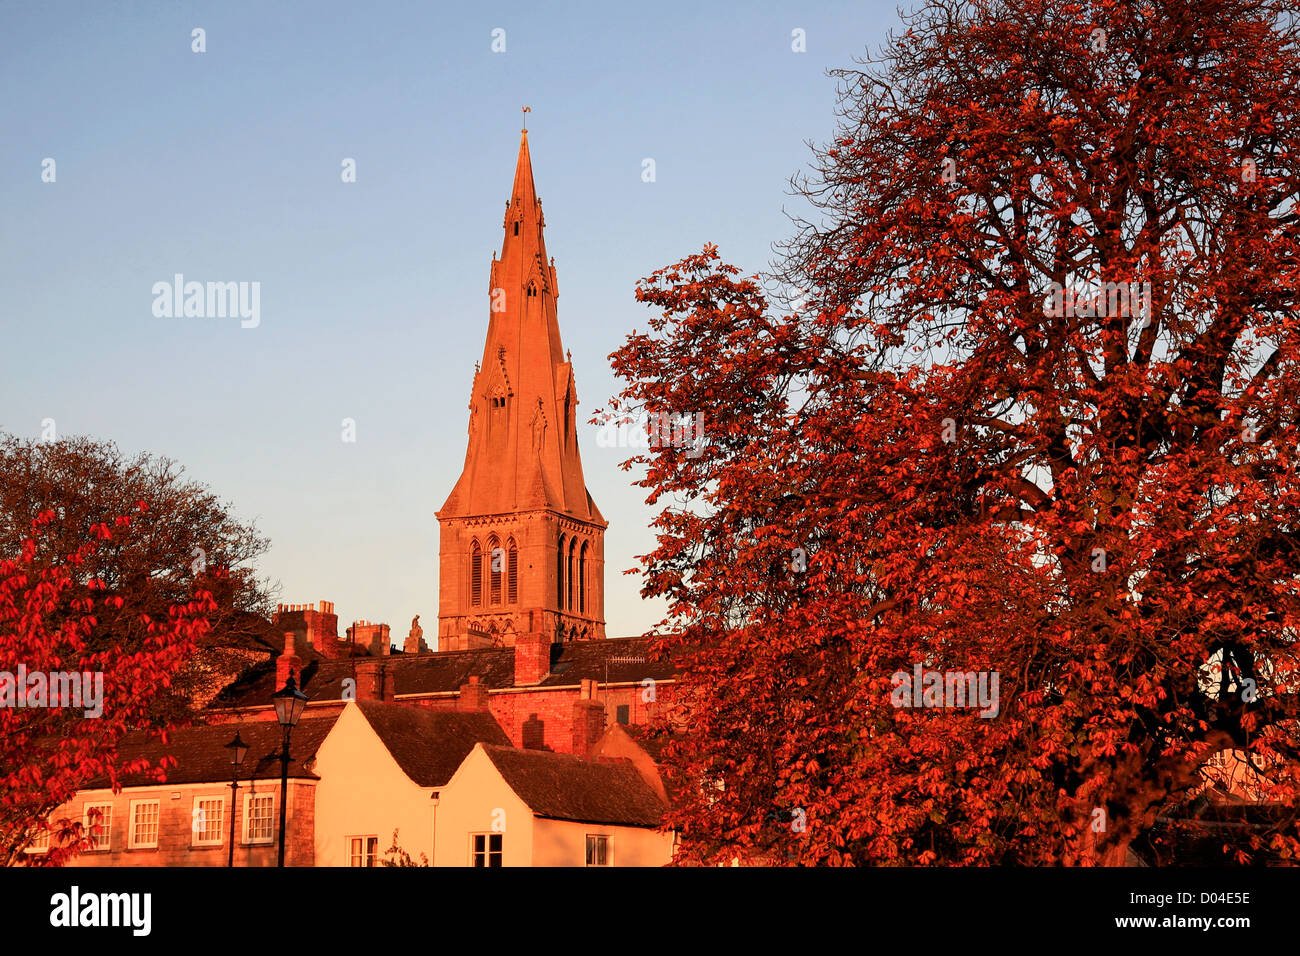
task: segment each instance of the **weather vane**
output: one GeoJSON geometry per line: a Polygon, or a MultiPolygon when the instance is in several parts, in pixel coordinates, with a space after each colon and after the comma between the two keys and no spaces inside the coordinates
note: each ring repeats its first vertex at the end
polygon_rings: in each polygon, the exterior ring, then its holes
{"type": "MultiPolygon", "coordinates": [[[[527,114],[527,113],[531,111],[531,107],[526,105],[521,108],[522,113],[527,114]]],[[[524,126],[523,128],[526,132],[526,115],[524,117],[524,126]]]]}

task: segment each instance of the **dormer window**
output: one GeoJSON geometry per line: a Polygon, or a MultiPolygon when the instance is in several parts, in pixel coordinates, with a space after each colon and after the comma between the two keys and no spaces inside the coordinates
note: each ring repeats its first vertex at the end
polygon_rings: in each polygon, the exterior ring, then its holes
{"type": "Polygon", "coordinates": [[[520,224],[518,221],[514,221],[514,227],[513,232],[514,236],[519,236],[520,224]]]}

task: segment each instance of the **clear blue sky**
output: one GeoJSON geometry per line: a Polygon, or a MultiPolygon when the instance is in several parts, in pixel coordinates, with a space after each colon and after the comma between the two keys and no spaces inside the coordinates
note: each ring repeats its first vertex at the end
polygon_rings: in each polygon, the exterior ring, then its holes
{"type": "MultiPolygon", "coordinates": [[[[809,161],[805,140],[824,141],[834,130],[835,85],[824,73],[879,45],[898,19],[892,2],[439,4],[424,2],[29,3],[0,1],[0,316],[0,429],[35,438],[48,417],[62,434],[86,434],[176,459],[273,540],[261,567],[286,603],[335,600],[342,628],[359,618],[389,622],[399,643],[415,613],[433,637],[437,612],[437,528],[434,516],[458,476],[465,449],[468,393],[488,317],[488,271],[510,189],[524,103],[538,192],[546,204],[548,249],[557,261],[561,334],[575,361],[582,421],[618,389],[606,358],[648,315],[633,299],[635,280],[711,242],[746,272],[766,268],[773,243],[789,235],[787,179],[809,161]],[[237,319],[156,319],[151,286],[177,273],[196,280],[261,282],[260,326],[244,329],[237,319]],[[357,183],[339,180],[344,157],[357,161],[357,183]],[[340,440],[343,418],[357,421],[356,443],[340,440]],[[206,30],[206,53],[190,51],[195,27],[206,30]],[[505,29],[506,53],[491,52],[493,29],[505,29]],[[656,182],[642,182],[642,159],[656,160],[656,182]],[[40,181],[46,157],[56,160],[56,182],[40,181]],[[806,53],[790,49],[795,28],[806,31],[806,53]]],[[[622,575],[653,545],[644,495],[617,466],[627,452],[596,447],[594,426],[583,426],[581,447],[589,489],[606,517],[608,635],[638,634],[661,619],[663,606],[640,600],[639,577],[622,575]]]]}

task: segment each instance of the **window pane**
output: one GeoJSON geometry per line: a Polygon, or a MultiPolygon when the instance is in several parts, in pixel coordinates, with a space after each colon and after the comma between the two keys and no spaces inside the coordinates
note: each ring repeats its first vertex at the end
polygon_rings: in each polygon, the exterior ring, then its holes
{"type": "Polygon", "coordinates": [[[247,798],[246,807],[246,841],[251,842],[269,842],[274,838],[273,795],[251,795],[247,798]]]}
{"type": "Polygon", "coordinates": [[[152,847],[157,845],[158,829],[159,803],[156,801],[136,802],[132,809],[131,834],[130,844],[134,847],[152,847]]]}
{"type": "Polygon", "coordinates": [[[587,866],[609,866],[608,858],[609,838],[603,835],[588,835],[586,839],[587,861],[587,866]]]}
{"type": "Polygon", "coordinates": [[[111,838],[112,804],[89,804],[85,809],[85,814],[83,822],[85,829],[92,841],[92,850],[110,850],[111,838]]]}
{"type": "Polygon", "coordinates": [[[193,843],[203,845],[218,845],[223,842],[225,826],[224,816],[225,798],[199,798],[196,802],[193,824],[193,843]]]}

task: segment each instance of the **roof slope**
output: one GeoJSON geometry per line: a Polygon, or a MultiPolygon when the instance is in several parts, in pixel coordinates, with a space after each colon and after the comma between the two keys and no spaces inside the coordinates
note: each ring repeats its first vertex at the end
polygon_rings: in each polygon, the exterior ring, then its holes
{"type": "Polygon", "coordinates": [[[440,787],[445,785],[477,743],[510,746],[510,739],[490,713],[482,712],[433,711],[413,706],[357,700],[357,706],[401,768],[420,787],[440,787]]]}
{"type": "Polygon", "coordinates": [[[485,745],[484,751],[506,782],[535,815],[545,818],[588,823],[658,828],[666,806],[629,761],[591,761],[572,755],[485,745]]]}
{"type": "MultiPolygon", "coordinates": [[[[397,696],[443,693],[455,693],[475,675],[489,690],[514,687],[514,649],[506,646],[473,650],[394,655],[377,659],[394,683],[397,696]]],[[[676,675],[672,662],[650,660],[649,639],[637,637],[582,641],[553,645],[551,671],[537,687],[573,686],[585,679],[606,683],[634,683],[649,678],[659,681],[673,680],[676,675]]],[[[275,662],[274,657],[250,669],[213,700],[212,708],[270,707],[271,695],[280,688],[275,686],[275,662]]],[[[351,660],[321,660],[316,671],[301,689],[314,701],[341,700],[343,679],[353,676],[351,660]]],[[[377,661],[370,657],[370,667],[377,661]]]]}
{"type": "MultiPolygon", "coordinates": [[[[248,720],[178,729],[168,731],[165,742],[155,734],[143,731],[128,734],[117,748],[122,763],[140,758],[148,759],[151,768],[158,768],[165,757],[175,757],[176,765],[163,768],[164,779],[160,780],[155,769],[124,775],[120,782],[126,787],[171,784],[229,782],[232,777],[231,753],[225,746],[238,734],[250,748],[239,771],[239,780],[278,778],[280,774],[279,754],[282,737],[280,725],[272,720],[248,720]]],[[[289,776],[295,778],[320,779],[306,768],[334,725],[338,713],[319,716],[303,716],[291,736],[289,776]]],[[[98,789],[111,785],[106,777],[97,777],[85,783],[81,789],[98,789]]]]}

